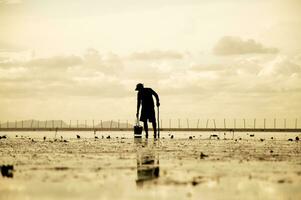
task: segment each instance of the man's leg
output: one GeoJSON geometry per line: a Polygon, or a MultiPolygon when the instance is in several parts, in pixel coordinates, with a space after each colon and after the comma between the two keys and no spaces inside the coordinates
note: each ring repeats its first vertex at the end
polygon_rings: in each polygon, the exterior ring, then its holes
{"type": "Polygon", "coordinates": [[[158,137],[157,136],[156,132],[157,134],[156,121],[155,121],[153,122],[152,123],[152,124],[154,132],[154,138],[158,137]]]}
{"type": "Polygon", "coordinates": [[[144,121],[144,129],[146,134],[146,138],[148,138],[148,125],[147,121],[148,120],[144,121]]]}

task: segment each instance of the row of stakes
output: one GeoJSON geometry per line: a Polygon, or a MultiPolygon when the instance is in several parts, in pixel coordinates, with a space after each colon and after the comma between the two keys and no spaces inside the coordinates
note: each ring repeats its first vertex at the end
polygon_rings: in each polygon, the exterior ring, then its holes
{"type": "MultiPolygon", "coordinates": [[[[43,122],[42,125],[44,122],[44,126],[41,126],[40,121],[37,121],[37,127],[33,127],[34,121],[35,120],[32,120],[29,128],[51,128],[47,126],[50,122],[51,127],[52,128],[78,128],[82,127],[86,128],[91,127],[87,125],[87,120],[85,120],[85,124],[84,125],[80,124],[78,120],[76,122],[76,127],[72,126],[71,119],[69,122],[69,126],[63,126],[64,123],[63,120],[52,120],[43,122]],[[59,126],[55,125],[55,121],[56,123],[57,121],[61,122],[59,126]]],[[[18,123],[19,122],[15,121],[15,125],[16,126],[12,127],[9,126],[10,122],[8,121],[7,120],[5,128],[25,128],[24,126],[24,122],[22,119],[21,123],[21,127],[18,127],[18,123]]],[[[95,122],[93,119],[92,121],[92,128],[100,127],[98,128],[106,128],[103,126],[103,122],[101,119],[99,124],[95,127],[95,122]]],[[[277,119],[273,119],[273,128],[277,128],[277,119]]],[[[283,128],[287,128],[287,119],[283,119],[283,128]]],[[[237,128],[237,122],[234,118],[233,123],[234,127],[230,127],[233,128],[237,128]]],[[[114,120],[110,120],[110,125],[108,128],[112,129],[114,120]]],[[[263,119],[263,127],[265,130],[266,126],[266,119],[263,119]]],[[[295,119],[295,129],[297,129],[298,125],[298,119],[295,119]]],[[[224,119],[223,123],[224,127],[222,128],[227,128],[226,119],[224,119]]],[[[216,128],[217,128],[215,119],[212,119],[213,124],[215,129],[216,128]]],[[[181,121],[182,120],[178,119],[178,128],[181,128],[181,121]]],[[[243,119],[243,128],[246,128],[246,121],[247,120],[243,119]]],[[[256,119],[254,119],[253,122],[253,127],[255,130],[256,126],[256,119]]],[[[129,128],[130,128],[129,124],[130,126],[127,119],[126,124],[126,126],[122,128],[129,128]]],[[[206,127],[207,129],[209,124],[210,120],[211,119],[207,119],[206,123],[206,127]]],[[[170,118],[169,123],[169,128],[172,128],[172,121],[170,118]]],[[[190,128],[189,124],[189,120],[187,118],[186,123],[188,129],[190,128]]],[[[117,125],[118,126],[114,128],[121,128],[120,125],[120,120],[118,120],[117,125]]],[[[198,119],[197,123],[196,128],[199,128],[200,120],[198,119]]],[[[162,129],[163,120],[159,121],[162,129]]],[[[0,129],[1,127],[1,121],[0,123],[0,129]]]]}

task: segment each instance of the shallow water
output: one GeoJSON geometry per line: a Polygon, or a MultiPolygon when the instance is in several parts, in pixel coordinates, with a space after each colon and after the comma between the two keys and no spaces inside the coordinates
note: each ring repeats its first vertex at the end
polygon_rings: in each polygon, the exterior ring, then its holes
{"type": "Polygon", "coordinates": [[[99,139],[94,139],[94,132],[80,132],[76,133],[68,132],[57,133],[51,132],[10,132],[6,134],[8,138],[0,140],[0,164],[13,164],[15,169],[13,178],[0,177],[0,199],[157,199],[301,199],[301,142],[287,141],[288,138],[300,137],[299,133],[235,133],[234,136],[230,133],[183,132],[162,132],[160,140],[156,141],[152,139],[133,139],[132,132],[97,132],[96,135],[99,139]],[[217,134],[220,139],[215,138],[209,139],[211,134],[217,134]],[[110,135],[112,139],[102,139],[100,138],[110,135]],[[170,135],[174,135],[174,139],[169,139],[170,135]],[[75,138],[78,133],[80,139],[75,138]],[[194,139],[187,139],[190,135],[194,139]],[[47,136],[44,142],[43,136],[47,136]],[[249,136],[255,134],[254,138],[249,136]]]}

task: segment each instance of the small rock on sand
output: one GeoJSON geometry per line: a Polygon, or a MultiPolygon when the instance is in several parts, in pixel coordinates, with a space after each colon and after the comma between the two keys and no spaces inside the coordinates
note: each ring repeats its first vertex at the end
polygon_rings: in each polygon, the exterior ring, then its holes
{"type": "Polygon", "coordinates": [[[174,135],[170,135],[172,136],[169,138],[173,139],[174,137],[174,135]]]}
{"type": "Polygon", "coordinates": [[[79,138],[80,140],[80,136],[78,135],[76,135],[78,140],[79,138]]]}
{"type": "Polygon", "coordinates": [[[251,137],[252,137],[256,136],[253,134],[248,135],[251,137]]]}
{"type": "Polygon", "coordinates": [[[191,136],[189,136],[189,139],[193,139],[193,137],[191,136]]]}
{"type": "Polygon", "coordinates": [[[299,141],[299,137],[297,135],[295,139],[297,141],[299,141]]]}
{"type": "Polygon", "coordinates": [[[106,139],[110,139],[111,138],[110,135],[106,137],[106,139]]]}
{"type": "Polygon", "coordinates": [[[13,178],[13,174],[14,166],[12,165],[2,165],[0,166],[1,170],[1,173],[3,177],[13,178]]]}
{"type": "Polygon", "coordinates": [[[289,138],[288,141],[293,141],[293,139],[289,138]]]}
{"type": "Polygon", "coordinates": [[[207,155],[202,152],[200,154],[200,159],[205,159],[203,158],[208,157],[208,155],[207,155]]]}

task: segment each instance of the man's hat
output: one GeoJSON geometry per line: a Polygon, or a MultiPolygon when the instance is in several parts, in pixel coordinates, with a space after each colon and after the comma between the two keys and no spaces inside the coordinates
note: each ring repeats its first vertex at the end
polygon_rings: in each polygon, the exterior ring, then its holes
{"type": "Polygon", "coordinates": [[[135,90],[137,91],[143,88],[144,87],[142,83],[138,83],[136,86],[136,89],[135,90]]]}

